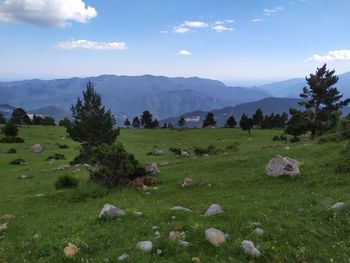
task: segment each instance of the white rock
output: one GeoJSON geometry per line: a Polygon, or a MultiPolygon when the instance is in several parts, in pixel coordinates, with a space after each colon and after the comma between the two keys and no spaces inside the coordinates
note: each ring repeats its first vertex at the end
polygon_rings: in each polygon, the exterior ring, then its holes
{"type": "Polygon", "coordinates": [[[126,253],[118,257],[118,261],[123,261],[129,258],[129,255],[126,253]]]}
{"type": "Polygon", "coordinates": [[[190,243],[186,241],[182,240],[177,240],[177,241],[181,246],[185,246],[186,247],[190,245],[190,243]]]}
{"type": "Polygon", "coordinates": [[[267,175],[273,177],[289,176],[292,177],[299,176],[300,174],[299,166],[299,162],[296,160],[281,156],[277,156],[277,157],[272,158],[267,165],[265,169],[266,176],[267,175]]]}
{"type": "Polygon", "coordinates": [[[176,207],[172,207],[171,210],[174,211],[179,211],[192,212],[192,210],[188,208],[185,208],[181,206],[174,206],[176,207]]]}
{"type": "Polygon", "coordinates": [[[208,209],[204,215],[206,217],[212,216],[218,214],[223,213],[223,211],[220,205],[216,204],[212,204],[208,209]]]}
{"type": "Polygon", "coordinates": [[[161,255],[162,254],[162,250],[161,249],[157,249],[157,255],[161,255]]]}
{"type": "Polygon", "coordinates": [[[338,202],[336,203],[329,208],[333,210],[338,210],[344,208],[345,204],[344,202],[338,202]]]}
{"type": "Polygon", "coordinates": [[[33,145],[30,150],[30,152],[38,154],[43,152],[43,148],[41,144],[35,144],[37,145],[33,145]]]}
{"type": "Polygon", "coordinates": [[[151,241],[142,241],[137,243],[137,248],[142,251],[147,252],[148,252],[152,251],[153,245],[151,241]]]}
{"type": "Polygon", "coordinates": [[[109,204],[105,204],[101,211],[99,215],[100,218],[110,218],[121,217],[125,215],[125,212],[118,208],[114,206],[109,204]]]}
{"type": "Polygon", "coordinates": [[[145,167],[146,172],[153,174],[157,174],[161,172],[160,171],[157,164],[156,163],[152,163],[150,164],[146,164],[145,167]]]}
{"type": "Polygon", "coordinates": [[[184,157],[189,157],[190,155],[190,153],[184,150],[181,150],[181,156],[184,157]]]}
{"type": "Polygon", "coordinates": [[[254,233],[258,236],[260,236],[264,234],[264,230],[260,228],[256,228],[254,231],[254,233]]]}
{"type": "Polygon", "coordinates": [[[260,251],[256,248],[253,242],[249,240],[244,240],[241,245],[242,247],[242,248],[246,254],[251,256],[254,257],[260,257],[261,255],[260,251]]]}
{"type": "Polygon", "coordinates": [[[205,238],[213,245],[217,247],[224,243],[226,240],[225,234],[221,231],[217,229],[213,228],[211,228],[206,230],[205,231],[205,238]]]}

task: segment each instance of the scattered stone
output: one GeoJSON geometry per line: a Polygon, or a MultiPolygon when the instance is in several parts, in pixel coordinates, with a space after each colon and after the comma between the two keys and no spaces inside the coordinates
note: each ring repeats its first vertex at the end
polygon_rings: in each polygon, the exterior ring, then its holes
{"type": "Polygon", "coordinates": [[[260,236],[264,234],[264,230],[260,228],[256,228],[253,232],[258,236],[260,236]]]}
{"type": "Polygon", "coordinates": [[[43,152],[43,146],[42,148],[41,144],[35,144],[37,145],[33,145],[30,150],[30,152],[37,154],[39,154],[43,152]]]}
{"type": "Polygon", "coordinates": [[[145,167],[146,172],[153,174],[157,174],[161,172],[160,171],[156,163],[152,163],[150,164],[146,164],[145,167]]]}
{"type": "Polygon", "coordinates": [[[121,217],[125,215],[125,212],[118,208],[114,206],[109,204],[105,204],[101,211],[99,215],[100,218],[110,218],[121,217]]]}
{"type": "Polygon", "coordinates": [[[174,206],[176,207],[172,207],[171,210],[174,211],[179,211],[192,212],[192,210],[188,208],[185,208],[181,206],[174,206]]]}
{"type": "Polygon", "coordinates": [[[10,220],[11,220],[15,219],[15,215],[10,214],[6,214],[2,216],[1,215],[1,219],[9,221],[10,220]]]}
{"type": "Polygon", "coordinates": [[[296,160],[281,156],[277,156],[270,160],[268,164],[265,169],[265,171],[266,175],[274,177],[288,176],[292,177],[299,176],[300,174],[299,166],[299,162],[296,160]]]}
{"type": "Polygon", "coordinates": [[[344,208],[345,204],[344,202],[338,202],[336,203],[329,208],[333,210],[338,210],[344,208]]]}
{"type": "Polygon", "coordinates": [[[155,233],[156,238],[160,238],[160,233],[161,232],[157,231],[155,233]]]}
{"type": "Polygon", "coordinates": [[[71,243],[69,243],[67,247],[64,248],[64,252],[65,256],[69,257],[73,257],[74,256],[79,252],[79,248],[75,245],[71,243]]]}
{"type": "Polygon", "coordinates": [[[34,240],[36,240],[40,238],[40,235],[39,234],[35,234],[33,237],[34,240]]]}
{"type": "Polygon", "coordinates": [[[152,230],[158,230],[160,228],[157,226],[152,226],[152,230]]]}
{"type": "Polygon", "coordinates": [[[143,212],[137,211],[135,211],[133,212],[135,216],[140,217],[142,217],[144,215],[143,212]]]}
{"type": "Polygon", "coordinates": [[[153,245],[151,241],[142,241],[137,243],[137,248],[142,251],[147,252],[148,252],[152,251],[153,245]]]}
{"type": "Polygon", "coordinates": [[[214,215],[223,213],[223,211],[220,205],[216,204],[212,204],[208,209],[204,215],[206,217],[212,216],[214,215]]]}
{"type": "Polygon", "coordinates": [[[61,171],[67,169],[68,169],[72,166],[68,165],[61,165],[57,167],[56,170],[57,171],[61,171]]]}
{"type": "Polygon", "coordinates": [[[291,147],[287,146],[283,148],[286,150],[290,150],[290,148],[291,147]]]}
{"type": "Polygon", "coordinates": [[[118,257],[118,261],[123,261],[128,259],[129,257],[130,256],[126,253],[124,253],[124,254],[118,257]]]}
{"type": "Polygon", "coordinates": [[[213,228],[211,228],[206,230],[205,231],[205,238],[213,245],[217,247],[224,243],[226,240],[225,234],[221,231],[217,229],[213,228]]]}
{"type": "Polygon", "coordinates": [[[242,248],[246,254],[252,256],[250,257],[255,257],[257,258],[261,256],[261,255],[260,251],[256,248],[253,242],[249,240],[244,240],[241,245],[242,247],[242,248]]]}
{"type": "Polygon", "coordinates": [[[183,236],[184,238],[184,233],[183,231],[173,230],[175,231],[170,231],[169,234],[169,239],[173,240],[173,241],[181,239],[183,236]]]}
{"type": "Polygon", "coordinates": [[[208,154],[204,154],[203,157],[210,157],[210,155],[208,154]]]}
{"type": "Polygon", "coordinates": [[[166,166],[170,164],[170,162],[166,161],[164,161],[160,163],[159,166],[166,166]]]}
{"type": "Polygon", "coordinates": [[[146,195],[150,195],[152,193],[148,192],[145,192],[146,195]]]}
{"type": "Polygon", "coordinates": [[[21,179],[27,179],[29,177],[27,175],[23,175],[22,174],[21,179]]]}
{"type": "Polygon", "coordinates": [[[201,262],[200,258],[196,257],[193,257],[192,260],[192,262],[197,263],[201,263],[201,262]]]}
{"type": "Polygon", "coordinates": [[[159,156],[164,155],[164,151],[161,149],[156,149],[153,151],[153,155],[159,156]]]}
{"type": "Polygon", "coordinates": [[[305,209],[303,208],[299,208],[298,207],[297,212],[301,214],[305,213],[305,209]]]}
{"type": "Polygon", "coordinates": [[[190,243],[186,241],[178,239],[177,241],[181,246],[185,246],[186,247],[190,245],[190,243]]]}
{"type": "Polygon", "coordinates": [[[162,254],[162,250],[161,249],[157,249],[156,253],[157,251],[157,255],[161,255],[162,254]]]}
{"type": "Polygon", "coordinates": [[[184,157],[190,157],[190,153],[184,150],[181,150],[181,156],[184,157]]]}
{"type": "Polygon", "coordinates": [[[171,218],[172,220],[176,220],[177,219],[176,216],[172,216],[171,218]]]}
{"type": "Polygon", "coordinates": [[[185,178],[183,181],[182,187],[188,187],[193,186],[193,180],[190,178],[185,178]]]}
{"type": "Polygon", "coordinates": [[[8,223],[3,223],[5,224],[0,224],[0,232],[3,231],[7,230],[8,228],[8,223]]]}

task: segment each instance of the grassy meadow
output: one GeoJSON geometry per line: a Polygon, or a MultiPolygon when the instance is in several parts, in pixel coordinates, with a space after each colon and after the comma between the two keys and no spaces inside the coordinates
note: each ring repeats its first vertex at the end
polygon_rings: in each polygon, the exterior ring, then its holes
{"type": "MultiPolygon", "coordinates": [[[[78,153],[77,144],[66,137],[65,129],[60,127],[20,127],[20,136],[26,140],[24,144],[0,144],[0,215],[12,214],[17,217],[10,221],[7,230],[0,233],[0,263],[45,262],[118,262],[117,257],[127,252],[131,257],[125,262],[191,262],[193,257],[198,257],[203,262],[350,262],[350,210],[348,206],[336,212],[328,209],[333,204],[340,201],[350,204],[350,175],[335,174],[333,164],[346,142],[317,144],[304,137],[301,142],[294,144],[281,141],[272,141],[273,136],[282,132],[274,130],[253,130],[251,135],[239,129],[215,129],[165,130],[122,129],[118,140],[143,163],[155,162],[161,165],[159,178],[161,182],[157,190],[128,188],[107,189],[89,182],[88,172],[84,166],[75,166],[62,170],[56,168],[71,161],[78,153]],[[283,178],[269,178],[263,173],[267,162],[276,155],[287,156],[301,161],[301,176],[295,179],[283,178]],[[219,247],[214,247],[204,238],[204,231],[212,226],[230,235],[227,243],[219,247]],[[122,219],[98,220],[98,214],[105,203],[113,204],[127,213],[122,219]],[[80,182],[79,188],[71,190],[56,190],[54,184],[58,177],[65,174],[74,175],[80,182]],[[253,260],[241,250],[242,240],[251,240],[260,247],[263,256],[253,260]],[[192,151],[194,146],[206,147],[211,144],[223,150],[220,154],[207,157],[195,156],[192,151]],[[181,228],[191,246],[185,247],[168,239],[169,231],[181,228]],[[219,204],[225,210],[223,214],[207,218],[202,216],[211,204],[219,204]],[[150,239],[154,246],[152,253],[142,253],[136,249],[136,242],[150,239]],[[74,258],[66,258],[62,249],[72,242],[81,250],[74,258]],[[191,156],[187,158],[176,155],[169,151],[172,146],[190,150],[191,156]],[[56,153],[65,154],[66,160],[50,162],[46,160],[48,156],[56,153]],[[41,143],[45,150],[40,154],[29,153],[30,146],[41,143]],[[187,177],[193,178],[194,187],[181,188],[182,180],[187,177]],[[164,156],[146,155],[156,147],[166,150],[164,156]],[[180,205],[192,209],[193,212],[170,211],[171,207],[180,205]],[[10,165],[9,162],[18,158],[24,159],[28,165],[10,165]],[[253,231],[257,225],[266,232],[261,236],[254,235],[253,231]],[[154,226],[159,226],[160,238],[156,238],[154,226]],[[69,149],[60,149],[56,143],[67,144],[69,149]],[[229,145],[238,145],[235,150],[224,150],[229,145]],[[6,153],[9,148],[16,148],[17,154],[6,153]],[[144,215],[140,217],[134,215],[134,211],[141,211],[144,215]],[[155,252],[158,248],[163,250],[161,256],[155,252]]],[[[1,218],[0,224],[6,222],[1,218]]]]}

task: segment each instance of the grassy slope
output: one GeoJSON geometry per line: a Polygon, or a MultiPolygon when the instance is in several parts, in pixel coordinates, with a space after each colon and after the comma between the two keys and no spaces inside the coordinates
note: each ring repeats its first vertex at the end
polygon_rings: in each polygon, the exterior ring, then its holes
{"type": "Polygon", "coordinates": [[[240,246],[241,240],[250,239],[261,246],[262,256],[257,262],[348,262],[350,255],[350,222],[348,218],[348,208],[335,213],[328,210],[329,206],[338,201],[350,201],[349,176],[335,174],[331,165],[343,145],[334,143],[312,145],[306,138],[301,142],[291,146],[290,151],[283,148],[289,144],[270,140],[277,131],[253,131],[251,138],[243,131],[236,129],[221,129],[176,131],[160,130],[123,130],[119,139],[141,162],[158,162],[169,161],[169,165],[161,167],[159,190],[150,190],[150,195],[139,189],[115,189],[108,191],[87,181],[88,173],[81,167],[75,167],[62,171],[53,171],[58,165],[66,163],[76,155],[75,143],[65,138],[65,131],[61,128],[23,127],[20,135],[27,140],[25,144],[9,145],[0,143],[0,214],[11,213],[17,218],[10,222],[8,231],[0,235],[0,262],[117,262],[117,257],[125,252],[131,254],[130,262],[191,262],[191,257],[199,257],[204,262],[250,262],[249,258],[242,253],[240,246]],[[277,154],[286,155],[301,161],[302,176],[296,179],[267,178],[263,172],[267,161],[277,154]],[[222,148],[237,141],[241,144],[239,151],[205,158],[197,157],[184,158],[172,154],[167,149],[181,143],[181,147],[192,150],[193,146],[207,146],[211,144],[222,148]],[[113,204],[126,211],[128,216],[118,220],[101,221],[96,218],[104,203],[113,204]],[[215,227],[230,235],[230,241],[218,248],[213,247],[204,239],[204,229],[215,227]],[[56,191],[52,185],[60,174],[73,174],[80,180],[80,187],[75,190],[56,191]],[[169,231],[180,227],[186,231],[186,240],[192,244],[186,249],[167,239],[169,231]],[[163,249],[163,255],[159,256],[154,252],[146,256],[135,249],[136,243],[142,240],[152,240],[155,248],[163,249]],[[226,213],[207,219],[202,216],[209,205],[215,203],[221,204],[226,213]],[[68,242],[76,244],[82,251],[73,259],[66,259],[62,251],[68,242]],[[68,160],[56,162],[50,165],[46,160],[47,156],[54,153],[64,153],[68,160]],[[38,155],[31,154],[27,151],[34,143],[41,143],[45,148],[45,152],[38,155]],[[166,149],[166,155],[158,157],[145,155],[155,146],[166,149]],[[197,183],[193,188],[183,189],[180,185],[184,177],[190,177],[197,183]],[[173,212],[168,209],[176,204],[193,209],[193,213],[173,212]],[[260,222],[265,234],[260,237],[254,236],[252,222],[260,222]],[[7,163],[16,158],[23,158],[29,163],[25,166],[12,166],[7,163]],[[161,238],[157,240],[152,229],[154,225],[160,226],[161,238]],[[58,149],[56,142],[70,144],[70,149],[58,149]],[[5,154],[6,150],[13,147],[18,150],[18,154],[5,154]],[[138,218],[133,215],[133,211],[143,211],[144,217],[138,218]],[[298,207],[306,210],[303,215],[297,212],[298,207]],[[31,179],[21,179],[21,175],[26,175],[31,179]],[[39,239],[33,238],[38,233],[39,239]],[[177,220],[171,219],[174,214],[177,220]]]}

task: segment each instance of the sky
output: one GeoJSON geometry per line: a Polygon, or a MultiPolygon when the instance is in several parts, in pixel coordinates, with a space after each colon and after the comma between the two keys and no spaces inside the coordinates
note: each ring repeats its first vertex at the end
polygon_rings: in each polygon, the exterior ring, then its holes
{"type": "Polygon", "coordinates": [[[339,73],[350,71],[350,0],[344,0],[0,0],[0,79],[7,80],[15,79],[42,78],[47,79],[79,76],[84,77],[106,74],[125,75],[141,75],[145,74],[188,77],[195,76],[216,79],[237,84],[244,83],[252,84],[305,76],[313,72],[322,64],[327,63],[339,73]]]}

